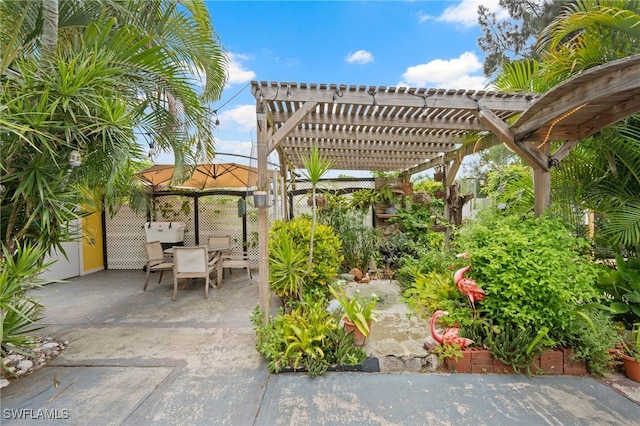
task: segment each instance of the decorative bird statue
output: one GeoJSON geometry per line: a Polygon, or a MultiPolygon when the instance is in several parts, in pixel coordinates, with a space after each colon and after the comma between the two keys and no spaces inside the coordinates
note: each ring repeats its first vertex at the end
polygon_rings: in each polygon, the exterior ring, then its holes
{"type": "Polygon", "coordinates": [[[448,315],[448,312],[439,310],[432,315],[430,323],[431,329],[431,333],[434,340],[442,345],[458,345],[461,349],[474,343],[474,341],[470,339],[462,337],[459,337],[459,328],[455,327],[445,329],[445,331],[439,335],[435,327],[435,324],[438,318],[444,315],[448,315]]]}
{"type": "Polygon", "coordinates": [[[485,298],[485,292],[480,288],[476,282],[468,278],[464,277],[464,275],[472,266],[467,266],[456,271],[454,275],[454,279],[457,289],[466,296],[469,300],[472,308],[474,312],[474,317],[475,319],[476,312],[475,301],[483,301],[485,298]]]}

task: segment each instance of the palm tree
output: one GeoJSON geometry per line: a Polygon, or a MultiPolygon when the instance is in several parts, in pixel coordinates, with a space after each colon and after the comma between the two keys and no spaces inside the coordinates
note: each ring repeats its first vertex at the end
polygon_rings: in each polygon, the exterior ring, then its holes
{"type": "Polygon", "coordinates": [[[176,2],[168,0],[110,2],[61,0],[40,2],[0,2],[3,26],[0,30],[0,81],[3,86],[1,104],[4,108],[0,131],[7,136],[2,142],[2,236],[3,242],[11,248],[17,239],[50,235],[45,247],[55,246],[66,237],[61,224],[76,216],[77,195],[76,183],[99,189],[108,204],[113,204],[129,185],[129,178],[145,157],[135,133],[143,133],[161,149],[173,150],[178,168],[214,154],[214,141],[206,102],[219,96],[225,81],[226,56],[214,33],[206,7],[202,1],[192,1],[178,8],[176,2]],[[72,150],[83,152],[84,162],[78,169],[69,170],[67,158],[72,150]],[[200,89],[190,77],[196,73],[205,75],[205,85],[200,89]]]}
{"type": "MultiPolygon", "coordinates": [[[[640,245],[640,175],[640,120],[635,115],[581,142],[563,162],[562,168],[553,170],[553,197],[559,204],[573,205],[581,209],[590,209],[598,214],[600,235],[605,238],[606,244],[618,251],[621,247],[637,252],[640,245]]],[[[640,49],[640,2],[633,0],[620,0],[604,2],[593,0],[583,0],[568,4],[563,12],[538,37],[537,48],[542,61],[524,60],[505,65],[496,81],[496,88],[505,91],[525,91],[541,93],[581,71],[620,58],[638,53],[640,49]]]]}

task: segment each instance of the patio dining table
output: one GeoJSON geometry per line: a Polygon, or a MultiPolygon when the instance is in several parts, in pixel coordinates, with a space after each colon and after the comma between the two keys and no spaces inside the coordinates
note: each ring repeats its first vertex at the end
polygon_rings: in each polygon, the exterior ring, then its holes
{"type": "MultiPolygon", "coordinates": [[[[207,245],[208,257],[210,265],[215,262],[219,264],[221,255],[225,252],[232,250],[231,244],[215,244],[211,245],[207,245]]],[[[166,254],[173,257],[174,247],[170,247],[162,251],[166,254]]],[[[222,283],[217,281],[221,281],[222,277],[220,276],[223,274],[218,274],[218,279],[215,283],[215,287],[219,288],[222,283]]]]}
{"type": "MultiPolygon", "coordinates": [[[[210,256],[210,258],[221,252],[228,251],[232,250],[232,246],[224,244],[226,245],[211,245],[207,246],[208,252],[210,256]]],[[[168,255],[173,255],[173,247],[169,247],[169,248],[163,250],[164,253],[168,255]]]]}

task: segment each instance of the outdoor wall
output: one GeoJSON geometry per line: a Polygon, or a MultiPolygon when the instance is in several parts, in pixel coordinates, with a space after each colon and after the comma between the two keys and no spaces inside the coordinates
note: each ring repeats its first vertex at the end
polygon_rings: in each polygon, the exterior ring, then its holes
{"type": "Polygon", "coordinates": [[[94,213],[82,219],[83,234],[82,245],[82,270],[81,274],[86,274],[98,271],[104,269],[103,242],[103,234],[101,217],[101,213],[94,213]]]}

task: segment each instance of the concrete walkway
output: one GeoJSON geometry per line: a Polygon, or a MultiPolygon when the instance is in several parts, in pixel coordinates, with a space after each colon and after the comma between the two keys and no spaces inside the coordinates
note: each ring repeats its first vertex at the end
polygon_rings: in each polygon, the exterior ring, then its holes
{"type": "Polygon", "coordinates": [[[142,291],[144,276],[143,271],[105,271],[62,283],[49,285],[37,292],[46,307],[46,329],[40,333],[69,341],[69,347],[50,364],[1,390],[1,424],[141,425],[146,424],[222,424],[243,425],[352,424],[411,425],[420,424],[561,425],[637,425],[640,418],[640,390],[635,383],[617,376],[608,383],[587,377],[432,374],[332,373],[313,379],[301,374],[270,375],[263,360],[255,350],[255,336],[248,318],[258,299],[257,282],[250,283],[242,271],[236,271],[205,301],[203,284],[197,282],[190,289],[179,291],[176,303],[171,301],[172,287],[170,274],[159,284],[152,282],[146,292],[142,291]]]}

